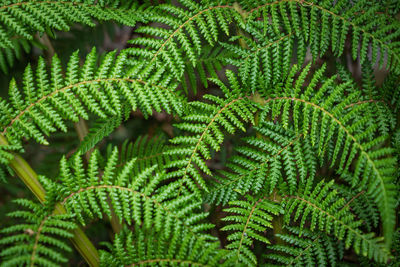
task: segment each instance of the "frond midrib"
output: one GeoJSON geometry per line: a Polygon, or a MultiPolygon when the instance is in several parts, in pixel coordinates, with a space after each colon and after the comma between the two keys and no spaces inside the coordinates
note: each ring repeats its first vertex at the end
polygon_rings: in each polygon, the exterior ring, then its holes
{"type": "Polygon", "coordinates": [[[307,7],[311,9],[316,8],[324,12],[329,14],[333,17],[335,17],[341,20],[350,25],[355,29],[357,29],[361,31],[366,35],[380,43],[387,51],[392,51],[392,53],[398,62],[399,60],[400,62],[400,55],[396,54],[388,45],[381,40],[377,38],[371,33],[367,31],[361,26],[358,25],[353,22],[348,20],[342,16],[312,2],[308,2],[304,0],[280,0],[262,5],[261,5],[249,11],[250,14],[266,6],[277,5],[284,2],[291,2],[296,3],[304,7],[307,7]]]}
{"type": "MultiPolygon", "coordinates": [[[[109,190],[115,189],[123,191],[127,191],[140,196],[147,199],[151,201],[157,206],[173,217],[178,221],[181,221],[183,226],[194,236],[198,236],[197,232],[193,232],[193,229],[186,224],[183,220],[174,213],[173,213],[163,205],[155,199],[150,197],[147,195],[141,192],[134,190],[130,188],[116,185],[106,185],[102,184],[104,185],[95,185],[83,188],[81,188],[77,191],[71,193],[61,201],[61,205],[65,205],[68,200],[69,199],[74,197],[75,195],[92,190],[101,189],[111,189],[109,190]]],[[[201,237],[199,237],[199,239],[204,239],[201,237]]]]}
{"type": "Polygon", "coordinates": [[[323,213],[327,216],[331,218],[335,221],[338,222],[348,229],[350,231],[359,237],[359,238],[372,245],[375,246],[375,243],[370,239],[366,239],[362,233],[356,229],[353,228],[348,225],[341,220],[336,217],[308,200],[302,197],[295,195],[286,195],[288,196],[284,196],[284,198],[290,198],[299,200],[316,209],[323,213]]]}
{"type": "Polygon", "coordinates": [[[216,5],[218,6],[213,6],[206,9],[200,11],[194,15],[190,17],[184,22],[171,34],[165,40],[161,45],[159,49],[155,52],[151,60],[150,59],[150,64],[155,61],[158,56],[164,48],[172,39],[177,33],[183,29],[186,25],[187,24],[197,17],[206,12],[210,11],[214,9],[221,8],[227,8],[234,9],[234,7],[229,5],[216,5]]]}
{"type": "Polygon", "coordinates": [[[358,141],[340,121],[339,119],[338,119],[331,113],[322,107],[312,102],[307,101],[303,99],[301,99],[294,97],[274,97],[276,98],[271,98],[264,101],[264,103],[267,103],[272,101],[281,100],[288,100],[301,102],[305,104],[321,111],[324,113],[336,122],[342,129],[353,141],[356,144],[360,151],[366,158],[369,164],[370,164],[374,171],[381,187],[383,192],[384,201],[383,202],[385,206],[385,209],[388,209],[387,205],[389,204],[387,192],[383,178],[379,172],[374,162],[370,157],[368,153],[364,150],[363,146],[358,141]]]}
{"type": "MultiPolygon", "coordinates": [[[[237,181],[259,169],[270,162],[270,159],[267,159],[266,161],[258,165],[252,169],[245,173],[238,176],[236,179],[232,180],[225,184],[223,184],[217,188],[216,187],[216,191],[220,190],[220,189],[225,187],[237,181]]],[[[294,143],[298,141],[302,135],[303,134],[300,134],[293,139],[292,139],[290,143],[282,148],[275,154],[274,154],[272,158],[276,158],[278,156],[284,151],[294,144],[294,143]]]]}
{"type": "Polygon", "coordinates": [[[19,112],[10,122],[7,126],[4,127],[1,133],[3,135],[7,134],[8,129],[26,113],[30,110],[35,106],[49,98],[58,94],[58,93],[66,91],[75,87],[80,87],[78,86],[84,85],[93,84],[101,82],[128,82],[133,83],[137,82],[142,84],[147,85],[155,86],[161,89],[171,91],[169,92],[173,93],[173,91],[167,88],[158,85],[152,84],[140,79],[124,78],[120,78],[113,77],[109,78],[105,78],[83,81],[76,83],[57,89],[46,95],[38,99],[34,102],[30,104],[24,109],[19,112]]]}
{"type": "Polygon", "coordinates": [[[35,241],[33,246],[30,261],[30,267],[33,267],[34,265],[35,258],[40,236],[41,234],[41,232],[45,223],[49,217],[50,216],[45,216],[40,223],[35,237],[35,241]]]}
{"type": "Polygon", "coordinates": [[[236,263],[240,262],[239,261],[239,257],[241,248],[243,244],[244,237],[249,223],[251,218],[252,217],[255,210],[258,204],[266,198],[267,197],[263,197],[259,199],[253,204],[253,205],[251,210],[248,216],[246,223],[242,232],[238,248],[237,249],[237,253],[236,258],[237,256],[236,263]]]}
{"type": "Polygon", "coordinates": [[[180,188],[178,192],[178,196],[180,195],[181,191],[183,188],[183,181],[187,178],[187,174],[192,161],[194,156],[196,153],[200,144],[208,130],[211,126],[224,110],[228,108],[228,107],[236,102],[245,98],[246,97],[239,97],[234,99],[227,103],[220,109],[218,111],[213,117],[204,130],[200,136],[196,144],[185,168],[185,170],[181,180],[180,188]]]}

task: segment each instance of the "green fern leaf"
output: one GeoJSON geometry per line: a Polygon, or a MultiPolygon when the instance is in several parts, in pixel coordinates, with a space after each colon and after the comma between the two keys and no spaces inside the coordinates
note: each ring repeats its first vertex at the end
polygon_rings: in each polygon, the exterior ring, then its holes
{"type": "Polygon", "coordinates": [[[64,239],[73,237],[72,231],[77,225],[72,222],[73,216],[69,214],[57,215],[49,214],[41,205],[25,199],[19,199],[15,202],[29,210],[21,210],[12,212],[7,215],[11,217],[23,219],[27,222],[10,226],[2,229],[1,234],[5,236],[0,239],[0,245],[5,246],[0,253],[2,260],[1,266],[15,266],[26,265],[31,266],[35,265],[46,266],[57,266],[68,261],[66,257],[60,252],[70,252],[71,249],[64,239]]]}
{"type": "Polygon", "coordinates": [[[221,220],[231,222],[220,230],[232,232],[226,237],[230,243],[225,247],[231,251],[227,256],[227,262],[232,266],[237,266],[238,264],[242,264],[246,266],[256,266],[257,260],[250,248],[255,240],[268,244],[270,243],[263,233],[267,228],[272,228],[271,222],[274,215],[278,215],[281,211],[280,206],[264,197],[257,199],[252,197],[248,197],[247,201],[241,200],[233,201],[229,203],[230,207],[223,210],[226,212],[233,213],[233,215],[228,215],[221,220]]]}

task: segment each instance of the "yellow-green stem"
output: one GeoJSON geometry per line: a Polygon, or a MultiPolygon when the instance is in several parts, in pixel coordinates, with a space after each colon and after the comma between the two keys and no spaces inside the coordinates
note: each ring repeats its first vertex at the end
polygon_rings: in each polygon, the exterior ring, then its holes
{"type": "MultiPolygon", "coordinates": [[[[36,173],[31,167],[19,154],[13,153],[14,159],[9,162],[9,166],[13,169],[16,174],[25,184],[42,204],[45,200],[45,191],[39,181],[36,173]]],[[[97,250],[85,234],[79,227],[71,232],[75,235],[70,240],[79,252],[90,266],[99,266],[99,256],[97,250]]],[[[61,204],[57,204],[55,208],[54,214],[66,214],[66,209],[61,204]]],[[[0,135],[0,145],[8,145],[8,141],[4,136],[0,135]]]]}

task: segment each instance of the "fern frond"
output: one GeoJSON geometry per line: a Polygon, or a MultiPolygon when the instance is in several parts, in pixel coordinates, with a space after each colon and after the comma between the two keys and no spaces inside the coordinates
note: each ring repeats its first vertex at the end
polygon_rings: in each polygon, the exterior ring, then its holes
{"type": "MultiPolygon", "coordinates": [[[[133,171],[133,175],[137,175],[142,171],[152,166],[156,166],[156,172],[162,172],[165,168],[165,166],[175,159],[166,153],[169,149],[169,146],[167,146],[167,141],[165,137],[161,135],[158,136],[151,137],[149,136],[140,136],[133,142],[125,141],[122,145],[120,149],[118,164],[120,166],[122,166],[134,158],[136,158],[136,160],[133,171]]],[[[109,146],[107,150],[111,152],[111,146],[109,146]]]]}
{"type": "Polygon", "coordinates": [[[111,210],[113,209],[119,221],[125,221],[128,225],[135,223],[150,228],[154,227],[158,231],[162,230],[168,236],[177,227],[182,227],[198,238],[214,240],[215,238],[203,232],[213,227],[212,224],[201,222],[209,214],[201,212],[201,202],[195,199],[194,195],[186,195],[179,198],[174,197],[172,192],[178,188],[169,186],[164,187],[160,185],[164,180],[165,175],[161,172],[155,172],[157,165],[143,169],[136,175],[133,170],[137,169],[135,157],[128,161],[122,168],[118,168],[118,150],[115,146],[112,153],[106,162],[104,169],[100,168],[97,149],[93,152],[86,170],[83,166],[82,156],[76,155],[69,164],[64,157],[60,163],[60,176],[61,184],[53,185],[57,188],[52,190],[58,192],[55,197],[63,204],[69,213],[74,214],[80,223],[85,224],[87,218],[103,218],[103,214],[111,218],[111,210]]]}
{"type": "Polygon", "coordinates": [[[25,199],[17,199],[16,202],[28,210],[20,210],[9,213],[8,216],[18,219],[24,219],[23,223],[14,225],[4,228],[0,231],[2,235],[8,235],[0,239],[0,246],[4,246],[0,254],[2,258],[1,266],[32,266],[36,265],[43,266],[59,266],[59,264],[67,262],[67,258],[63,256],[62,252],[70,252],[72,248],[63,240],[74,236],[70,231],[77,227],[72,221],[73,216],[68,214],[58,215],[48,214],[41,205],[25,199]]]}
{"type": "Polygon", "coordinates": [[[152,9],[146,10],[146,14],[150,21],[163,24],[163,27],[144,26],[140,27],[135,31],[138,33],[153,36],[151,37],[139,37],[130,41],[131,44],[142,46],[141,48],[130,48],[128,53],[142,58],[147,61],[149,70],[163,66],[167,66],[169,70],[177,79],[181,79],[183,73],[185,69],[185,55],[189,59],[192,65],[196,67],[197,61],[197,57],[201,54],[202,48],[202,39],[205,39],[208,44],[212,46],[217,42],[220,29],[229,35],[229,23],[234,19],[239,25],[243,24],[241,17],[232,5],[220,5],[212,1],[201,1],[185,0],[180,2],[182,6],[176,6],[168,4],[163,4],[156,6],[152,9]]]}
{"type": "Polygon", "coordinates": [[[350,4],[347,0],[343,0],[332,2],[313,0],[306,1],[300,0],[286,0],[274,1],[253,1],[246,3],[248,1],[240,1],[241,5],[248,9],[249,14],[247,20],[253,21],[260,17],[263,19],[265,25],[270,24],[272,28],[278,35],[282,28],[288,32],[294,32],[299,40],[308,44],[314,60],[323,55],[327,52],[329,47],[333,51],[336,57],[341,56],[345,49],[345,43],[348,35],[351,35],[351,46],[352,56],[354,60],[359,58],[361,63],[367,60],[369,47],[371,48],[372,55],[371,60],[374,65],[378,61],[381,68],[386,61],[386,68],[398,73],[400,72],[400,43],[396,40],[400,35],[400,31],[399,22],[393,18],[382,14],[387,7],[378,3],[371,4],[367,1],[358,1],[350,4]],[[357,14],[356,18],[353,14],[357,14]]]}
{"type": "Polygon", "coordinates": [[[116,235],[112,245],[108,244],[109,251],[100,250],[101,266],[146,266],[150,265],[165,266],[218,266],[226,252],[225,250],[219,248],[219,242],[206,242],[200,239],[196,239],[184,229],[178,226],[171,234],[171,238],[166,238],[165,234],[154,231],[154,229],[148,229],[140,228],[137,224],[134,231],[124,231],[120,234],[116,235]]]}
{"type": "Polygon", "coordinates": [[[130,26],[134,26],[139,18],[140,11],[136,14],[138,7],[135,1],[129,5],[125,4],[118,7],[118,1],[112,1],[106,5],[89,0],[83,1],[65,1],[55,0],[51,1],[3,1],[0,5],[0,48],[6,48],[17,49],[18,47],[11,41],[15,35],[32,41],[34,32],[45,32],[48,28],[63,31],[69,31],[71,23],[79,23],[91,26],[95,26],[93,19],[102,20],[112,20],[130,26]]]}
{"type": "Polygon", "coordinates": [[[266,259],[268,260],[268,263],[262,266],[333,266],[331,267],[339,266],[337,261],[340,257],[341,252],[336,240],[322,232],[314,232],[307,229],[300,230],[299,228],[293,227],[285,227],[289,234],[277,234],[276,236],[285,242],[285,244],[275,244],[268,247],[274,252],[264,254],[266,259]],[[274,262],[276,264],[271,264],[270,262],[274,262]]]}
{"type": "Polygon", "coordinates": [[[284,219],[286,224],[289,224],[291,220],[296,221],[300,220],[300,235],[302,234],[302,230],[305,226],[305,221],[310,222],[309,226],[312,232],[316,229],[336,236],[340,240],[344,240],[346,249],[352,246],[357,254],[361,254],[369,258],[379,262],[387,262],[389,254],[384,243],[380,242],[384,239],[379,237],[375,238],[373,233],[365,234],[359,229],[362,223],[361,221],[357,221],[354,216],[350,211],[343,198],[337,197],[338,193],[333,187],[334,179],[328,183],[323,180],[313,187],[313,180],[309,179],[305,185],[300,185],[299,190],[296,194],[284,197],[283,205],[285,206],[284,219]]]}
{"type": "Polygon", "coordinates": [[[1,71],[5,74],[9,74],[9,70],[14,66],[17,60],[21,60],[24,54],[30,52],[32,48],[32,44],[27,40],[23,39],[14,39],[10,40],[12,43],[12,47],[14,48],[0,48],[0,67],[1,71]]]}
{"type": "MultiPolygon", "coordinates": [[[[379,133],[382,135],[387,135],[396,127],[396,118],[391,105],[389,104],[392,102],[385,100],[385,92],[382,92],[382,89],[377,87],[375,83],[372,65],[369,63],[364,62],[363,67],[362,80],[361,89],[363,93],[359,96],[359,100],[346,106],[345,108],[351,108],[356,105],[365,104],[362,112],[373,119],[367,121],[366,124],[377,124],[379,133]]],[[[340,64],[337,64],[338,74],[342,81],[352,81],[354,80],[350,72],[345,67],[340,64]]],[[[393,95],[390,96],[391,100],[397,94],[393,92],[393,95]]],[[[349,93],[355,90],[355,88],[349,88],[349,93]]]]}
{"type": "Polygon", "coordinates": [[[190,133],[190,135],[184,135],[173,138],[170,142],[176,146],[166,153],[177,156],[179,159],[171,162],[166,167],[174,169],[166,175],[169,178],[177,178],[180,185],[178,196],[183,188],[183,184],[186,184],[191,191],[200,194],[198,187],[208,190],[200,172],[211,176],[211,172],[205,161],[211,158],[211,150],[218,151],[224,139],[224,135],[223,131],[233,134],[237,129],[245,130],[244,122],[253,122],[254,118],[253,114],[256,109],[249,99],[244,95],[240,91],[239,83],[231,71],[227,71],[227,76],[232,88],[229,88],[219,80],[213,79],[216,84],[219,85],[224,94],[224,97],[209,95],[202,96],[211,103],[199,102],[190,102],[190,114],[182,118],[183,122],[176,125],[177,128],[186,132],[190,133]]]}
{"type": "Polygon", "coordinates": [[[88,134],[84,138],[77,149],[76,153],[82,155],[89,151],[96,146],[96,144],[108,136],[122,123],[122,119],[121,115],[117,115],[109,118],[107,120],[103,120],[96,122],[89,130],[88,134]]]}
{"type": "Polygon", "coordinates": [[[204,46],[201,53],[196,61],[196,66],[193,66],[191,61],[186,60],[185,65],[185,72],[187,77],[183,78],[181,82],[183,89],[187,93],[191,90],[195,96],[197,93],[197,89],[199,81],[207,89],[209,84],[208,78],[218,78],[217,72],[221,70],[226,60],[226,56],[227,52],[223,48],[219,46],[204,46]]]}
{"type": "Polygon", "coordinates": [[[258,199],[248,196],[246,200],[239,200],[230,202],[228,208],[224,209],[225,212],[234,213],[225,217],[221,220],[231,222],[220,230],[232,232],[228,235],[227,239],[230,243],[225,247],[231,251],[226,255],[227,263],[231,266],[236,266],[239,264],[243,264],[246,266],[257,266],[257,260],[250,248],[255,240],[268,244],[270,243],[263,233],[267,228],[272,228],[271,222],[274,215],[278,215],[281,211],[281,207],[276,203],[263,197],[258,199]]]}
{"type": "Polygon", "coordinates": [[[323,81],[323,74],[324,67],[316,71],[304,91],[302,88],[311,65],[307,65],[294,82],[293,78],[297,67],[293,67],[287,79],[283,90],[272,95],[268,95],[265,101],[264,118],[280,119],[282,125],[286,127],[293,122],[296,133],[302,133],[305,138],[309,138],[312,145],[317,147],[321,157],[325,155],[331,163],[331,167],[337,166],[336,172],[342,173],[351,172],[353,176],[351,185],[367,189],[367,193],[373,198],[380,212],[383,225],[385,240],[389,246],[395,223],[396,187],[393,183],[395,175],[395,169],[396,160],[392,155],[393,149],[389,147],[383,147],[386,136],[376,136],[377,125],[369,122],[372,118],[362,111],[367,103],[355,105],[350,108],[344,108],[349,104],[358,102],[360,91],[352,90],[350,94],[344,95],[345,90],[353,88],[350,82],[335,84],[336,77],[332,77],[323,81]],[[319,82],[322,81],[319,90],[315,89],[319,82]]]}
{"type": "MultiPolygon", "coordinates": [[[[346,203],[357,217],[358,218],[363,221],[363,226],[370,232],[379,225],[379,212],[375,204],[366,193],[364,190],[360,191],[356,189],[352,189],[347,186],[343,185],[335,185],[335,189],[343,196],[347,203],[346,203]]],[[[348,175],[349,179],[351,179],[351,175],[348,175]]]]}
{"type": "Polygon", "coordinates": [[[264,24],[259,21],[249,21],[246,26],[246,32],[253,38],[243,38],[243,36],[237,36],[231,39],[231,41],[240,38],[245,40],[246,47],[229,43],[221,43],[224,48],[231,52],[232,56],[226,60],[230,64],[235,65],[238,69],[238,74],[249,91],[253,93],[260,88],[264,88],[263,90],[271,89],[278,84],[287,74],[292,62],[294,41],[297,40],[297,50],[298,62],[303,62],[305,57],[306,47],[303,39],[295,39],[294,31],[287,32],[283,29],[278,32],[272,31],[270,27],[266,28],[264,24]]]}
{"type": "Polygon", "coordinates": [[[398,112],[400,109],[400,90],[399,75],[389,74],[386,78],[382,86],[382,92],[383,98],[385,103],[388,103],[393,111],[394,112],[398,112]]]}
{"type": "Polygon", "coordinates": [[[234,149],[240,154],[232,157],[226,165],[230,170],[219,171],[213,178],[216,182],[212,183],[210,193],[206,195],[206,201],[218,204],[225,204],[230,201],[236,200],[239,196],[251,192],[257,194],[262,191],[270,195],[276,187],[287,188],[291,191],[294,191],[298,183],[298,177],[302,183],[309,177],[313,177],[316,171],[317,164],[317,160],[311,144],[308,139],[302,138],[302,134],[296,135],[293,129],[285,129],[281,126],[270,122],[265,122],[256,129],[256,137],[250,137],[244,139],[245,144],[234,149]]]}
{"type": "Polygon", "coordinates": [[[59,129],[66,132],[66,120],[76,121],[80,118],[88,119],[88,112],[93,113],[101,118],[105,119],[121,113],[123,103],[127,103],[135,111],[138,107],[145,115],[152,114],[153,109],[159,112],[163,110],[169,113],[173,112],[182,113],[183,109],[182,98],[173,92],[177,85],[165,76],[158,73],[147,73],[145,77],[141,71],[142,64],[138,64],[134,67],[127,69],[126,54],[122,53],[116,57],[116,51],[107,54],[97,67],[97,51],[93,49],[86,59],[84,65],[80,68],[78,53],[72,54],[64,77],[59,58],[54,55],[50,73],[46,71],[44,60],[40,60],[35,74],[29,65],[25,70],[22,90],[19,89],[15,80],[11,80],[9,94],[10,101],[1,100],[0,106],[1,112],[1,133],[12,143],[20,143],[21,138],[32,138],[42,144],[47,144],[45,136],[59,129]]]}

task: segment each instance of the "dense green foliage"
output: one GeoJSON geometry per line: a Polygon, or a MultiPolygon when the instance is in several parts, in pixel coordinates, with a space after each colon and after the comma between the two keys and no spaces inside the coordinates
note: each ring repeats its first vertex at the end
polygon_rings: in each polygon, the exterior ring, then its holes
{"type": "MultiPolygon", "coordinates": [[[[400,122],[400,6],[398,1],[336,0],[240,0],[118,1],[110,0],[32,1],[0,0],[0,69],[17,77],[4,76],[9,85],[0,98],[0,174],[4,197],[0,198],[1,225],[0,234],[0,266],[63,266],[82,264],[82,258],[91,266],[395,266],[400,262],[399,192],[400,122]],[[128,39],[117,49],[108,49],[79,37],[68,46],[82,49],[66,55],[57,43],[66,32],[86,34],[87,27],[99,28],[109,24],[120,32],[129,28],[128,39]],[[21,73],[15,63],[27,64],[21,73]],[[15,176],[26,185],[25,190],[15,176]]],[[[99,31],[110,39],[111,34],[99,31]]]]}

